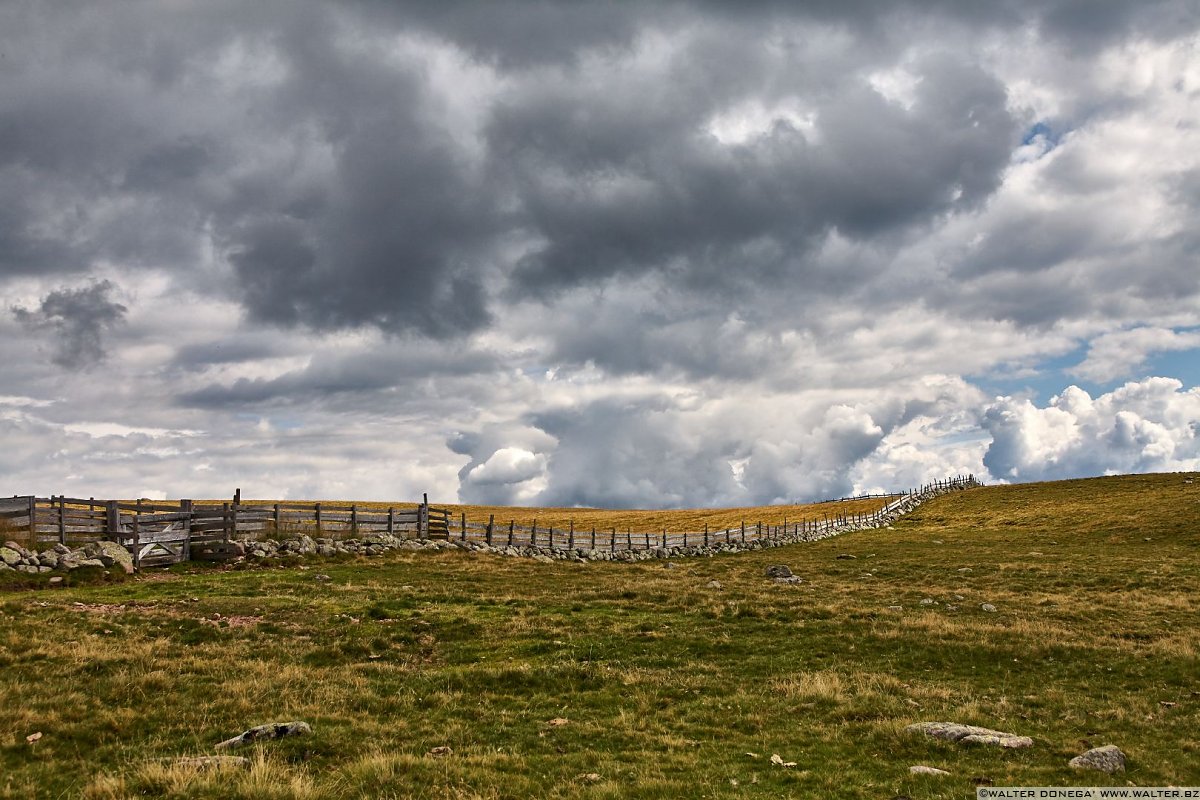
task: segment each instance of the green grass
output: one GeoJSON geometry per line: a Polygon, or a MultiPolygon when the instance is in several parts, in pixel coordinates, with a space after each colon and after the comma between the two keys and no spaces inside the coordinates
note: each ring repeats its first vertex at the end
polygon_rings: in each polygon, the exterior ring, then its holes
{"type": "Polygon", "coordinates": [[[121,583],[32,590],[18,586],[0,595],[0,797],[493,798],[743,797],[956,798],[972,796],[976,777],[1002,785],[1200,785],[1200,487],[1174,474],[976,489],[932,501],[889,530],[867,531],[782,549],[675,562],[553,564],[461,553],[395,554],[372,560],[310,561],[303,568],[182,568],[121,583]],[[173,757],[210,752],[212,744],[263,722],[309,721],[314,735],[260,746],[248,771],[196,775],[169,765],[173,757]],[[981,724],[1035,737],[1031,750],[971,749],[905,735],[903,726],[927,719],[981,724]],[[1085,748],[1114,742],[1130,757],[1127,774],[1077,773],[1065,763],[1085,748]],[[806,583],[779,587],[762,576],[771,563],[787,563],[806,583]],[[950,778],[909,776],[913,763],[948,769],[950,778]],[[795,768],[772,766],[775,752],[795,768]],[[443,744],[453,755],[426,755],[443,744]]]}

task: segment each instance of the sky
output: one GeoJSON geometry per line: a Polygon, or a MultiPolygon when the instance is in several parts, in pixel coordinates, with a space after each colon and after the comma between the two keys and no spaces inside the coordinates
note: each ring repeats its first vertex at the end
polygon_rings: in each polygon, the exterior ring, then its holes
{"type": "Polygon", "coordinates": [[[1192,0],[978,0],[755,2],[341,2],[196,0],[44,3],[0,3],[0,494],[84,496],[323,498],[615,507],[716,507],[805,501],[912,487],[928,479],[971,473],[990,483],[1200,468],[1200,6],[1192,0]]]}

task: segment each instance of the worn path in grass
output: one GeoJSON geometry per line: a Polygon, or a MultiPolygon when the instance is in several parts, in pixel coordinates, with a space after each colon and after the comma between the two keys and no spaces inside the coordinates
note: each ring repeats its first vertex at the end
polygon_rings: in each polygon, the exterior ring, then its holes
{"type": "Polygon", "coordinates": [[[980,777],[1001,785],[1200,785],[1200,488],[1176,474],[970,490],[931,501],[895,526],[775,550],[676,562],[549,564],[453,552],[264,569],[186,571],[118,584],[0,594],[0,797],[633,797],[965,797],[980,777]],[[211,752],[211,745],[259,723],[296,719],[312,723],[313,736],[265,745],[250,771],[199,776],[166,766],[174,756],[211,752]],[[1035,737],[1031,750],[968,749],[905,735],[903,726],[921,720],[948,720],[996,727],[1035,737]],[[1065,763],[1088,746],[1112,742],[1129,754],[1129,772],[1116,776],[1075,773],[1065,763]],[[776,585],[762,575],[771,563],[788,563],[804,584],[776,585]],[[909,776],[912,763],[948,769],[948,779],[909,776]],[[425,755],[437,745],[453,748],[450,756],[425,755]],[[771,765],[776,753],[793,768],[771,765]]]}

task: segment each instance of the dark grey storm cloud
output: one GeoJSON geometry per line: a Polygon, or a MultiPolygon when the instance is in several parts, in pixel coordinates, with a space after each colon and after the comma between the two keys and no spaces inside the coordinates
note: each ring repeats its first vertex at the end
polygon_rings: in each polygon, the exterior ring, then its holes
{"type": "Polygon", "coordinates": [[[31,331],[48,335],[51,341],[53,363],[65,368],[74,369],[91,367],[106,358],[105,336],[123,322],[127,308],[110,297],[117,288],[106,280],[81,288],[63,288],[51,292],[41,299],[39,306],[31,310],[17,305],[10,309],[17,321],[31,331]]]}
{"type": "MultiPolygon", "coordinates": [[[[528,96],[500,109],[489,132],[490,145],[516,173],[530,227],[546,244],[519,263],[514,279],[522,292],[537,292],[656,269],[678,271],[685,285],[719,287],[722,292],[768,280],[807,279],[809,291],[822,291],[804,256],[812,240],[834,228],[852,237],[868,238],[983,201],[997,185],[1017,135],[1016,122],[1005,108],[1004,88],[985,72],[952,58],[936,58],[919,65],[920,87],[911,110],[889,103],[856,75],[811,105],[820,122],[811,133],[781,122],[761,137],[726,148],[701,126],[712,112],[709,82],[700,79],[673,90],[673,105],[662,106],[636,93],[619,94],[600,83],[583,92],[577,86],[531,87],[528,96]]],[[[680,65],[678,70],[721,68],[697,58],[680,65]]]]}

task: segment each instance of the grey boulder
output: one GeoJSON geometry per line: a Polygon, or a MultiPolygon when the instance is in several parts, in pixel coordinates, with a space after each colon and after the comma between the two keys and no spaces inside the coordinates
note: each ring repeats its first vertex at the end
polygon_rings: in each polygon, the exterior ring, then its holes
{"type": "Polygon", "coordinates": [[[1110,774],[1118,772],[1124,772],[1126,760],[1124,753],[1115,745],[1106,745],[1101,747],[1093,748],[1069,761],[1069,766],[1080,769],[1091,769],[1101,771],[1110,774]]]}
{"type": "Polygon", "coordinates": [[[910,733],[915,733],[953,742],[967,744],[989,744],[1011,749],[1031,747],[1033,743],[1032,738],[982,727],[943,722],[924,722],[907,726],[905,730],[910,733]]]}

